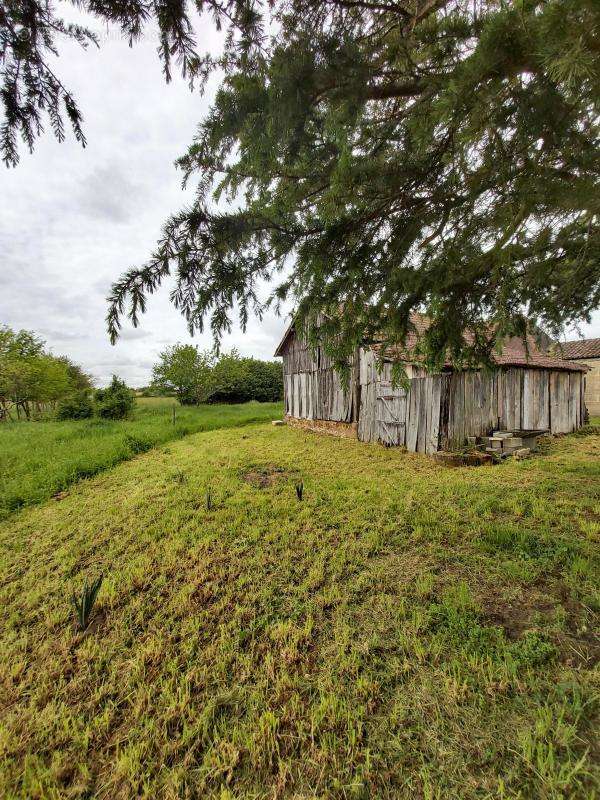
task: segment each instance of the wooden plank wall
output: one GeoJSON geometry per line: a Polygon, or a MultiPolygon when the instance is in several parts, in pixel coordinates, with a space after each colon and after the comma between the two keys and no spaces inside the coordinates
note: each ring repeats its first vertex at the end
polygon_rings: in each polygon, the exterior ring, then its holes
{"type": "Polygon", "coordinates": [[[298,418],[348,422],[356,421],[357,413],[357,405],[356,366],[351,366],[348,389],[344,389],[341,377],[333,367],[330,360],[320,347],[313,353],[310,348],[295,337],[291,337],[283,357],[285,414],[298,418]]]}
{"type": "Polygon", "coordinates": [[[383,441],[387,444],[395,444],[400,443],[387,440],[394,439],[397,434],[392,431],[386,432],[379,423],[384,422],[392,423],[394,412],[390,411],[387,417],[378,422],[378,397],[385,389],[383,385],[391,383],[392,364],[383,364],[381,373],[378,367],[376,355],[371,349],[359,348],[358,357],[358,381],[360,389],[360,408],[358,416],[358,438],[362,441],[383,441]]]}
{"type": "Polygon", "coordinates": [[[443,429],[440,441],[442,449],[454,449],[463,445],[467,436],[479,436],[488,434],[492,429],[515,430],[549,430],[553,433],[568,433],[583,425],[584,406],[581,397],[581,373],[574,372],[519,368],[504,368],[493,372],[475,371],[453,374],[451,379],[447,426],[443,429]]]}
{"type": "Polygon", "coordinates": [[[446,396],[451,374],[442,374],[411,378],[409,389],[392,384],[392,363],[378,364],[375,354],[368,350],[361,350],[359,354],[360,409],[358,420],[358,438],[363,441],[378,441],[391,446],[404,446],[414,452],[433,453],[439,449],[440,420],[440,407],[446,396]]]}
{"type": "MultiPolygon", "coordinates": [[[[462,447],[467,437],[488,434],[493,428],[497,428],[501,414],[498,409],[498,400],[499,372],[470,371],[451,373],[448,387],[447,416],[443,423],[440,423],[440,449],[451,450],[462,447]]],[[[506,402],[508,414],[514,419],[514,399],[511,395],[506,402]]],[[[514,385],[509,380],[508,389],[514,391],[514,385]]]]}
{"type": "Polygon", "coordinates": [[[393,386],[391,382],[381,381],[373,385],[377,387],[376,420],[379,441],[387,445],[398,445],[405,442],[405,429],[406,413],[407,391],[401,387],[393,386]]]}
{"type": "Polygon", "coordinates": [[[358,438],[363,441],[380,441],[388,445],[401,445],[414,452],[432,453],[439,449],[452,450],[463,446],[467,436],[483,436],[497,428],[509,430],[526,429],[549,430],[553,433],[566,433],[583,425],[584,407],[583,397],[584,385],[581,373],[510,367],[492,371],[470,371],[413,377],[408,390],[392,386],[392,363],[378,364],[376,355],[369,349],[359,349],[350,371],[350,381],[347,391],[326,354],[319,348],[315,353],[293,336],[284,355],[284,394],[286,414],[299,418],[358,423],[358,438]]]}
{"type": "Polygon", "coordinates": [[[432,453],[439,449],[452,450],[463,446],[467,437],[487,435],[494,429],[516,430],[521,429],[549,430],[554,433],[569,433],[582,425],[584,412],[581,373],[517,368],[500,369],[493,372],[481,371],[446,373],[411,379],[408,392],[392,386],[391,379],[391,365],[384,365],[379,374],[374,359],[367,357],[361,364],[361,402],[357,437],[364,441],[380,441],[388,445],[401,445],[414,452],[432,453]]]}

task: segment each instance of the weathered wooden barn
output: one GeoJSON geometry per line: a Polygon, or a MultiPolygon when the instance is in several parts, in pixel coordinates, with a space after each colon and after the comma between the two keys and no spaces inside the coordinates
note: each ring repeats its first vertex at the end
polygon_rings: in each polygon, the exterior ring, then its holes
{"type": "Polygon", "coordinates": [[[411,451],[427,453],[462,448],[468,437],[489,435],[492,430],[570,432],[582,426],[585,414],[584,391],[586,366],[540,352],[532,336],[526,345],[518,338],[507,340],[501,352],[494,357],[496,368],[492,370],[457,370],[450,363],[439,374],[428,374],[411,355],[418,336],[428,324],[426,317],[414,316],[416,331],[408,340],[401,355],[388,353],[382,362],[376,346],[356,348],[347,390],[322,347],[314,351],[297,334],[292,322],[274,354],[283,357],[285,413],[287,417],[305,420],[308,426],[341,428],[363,441],[403,446],[411,451]],[[401,357],[410,383],[409,389],[392,385],[392,365],[401,357]]]}

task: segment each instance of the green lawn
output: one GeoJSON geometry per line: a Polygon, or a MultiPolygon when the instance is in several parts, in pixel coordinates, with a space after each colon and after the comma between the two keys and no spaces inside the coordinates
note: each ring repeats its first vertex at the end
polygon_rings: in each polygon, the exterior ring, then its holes
{"type": "Polygon", "coordinates": [[[62,422],[52,421],[20,422],[0,424],[0,520],[22,506],[42,501],[64,490],[77,480],[94,475],[154,446],[195,432],[235,426],[282,417],[283,404],[252,402],[240,405],[210,405],[195,407],[182,407],[172,398],[139,399],[132,420],[112,421],[98,419],[62,422]],[[174,425],[172,414],[174,406],[176,415],[174,425]]]}
{"type": "Polygon", "coordinates": [[[479,468],[445,469],[425,456],[262,424],[195,435],[153,450],[70,489],[66,497],[16,513],[0,524],[0,794],[2,798],[294,799],[308,798],[590,800],[600,793],[598,638],[600,507],[600,434],[560,437],[532,459],[479,468]],[[73,627],[70,592],[102,572],[104,579],[90,628],[82,636],[73,627]],[[302,480],[305,499],[297,501],[295,485],[302,480]],[[213,508],[205,507],[209,487],[213,508]]]}

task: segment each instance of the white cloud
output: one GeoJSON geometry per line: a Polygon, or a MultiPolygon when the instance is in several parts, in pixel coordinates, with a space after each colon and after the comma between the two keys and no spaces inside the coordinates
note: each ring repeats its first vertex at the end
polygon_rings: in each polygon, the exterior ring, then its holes
{"type": "MultiPolygon", "coordinates": [[[[109,344],[105,330],[106,298],[112,282],[128,267],[141,264],[152,251],[166,217],[190,201],[194,187],[183,193],[180,173],[174,166],[175,159],[185,152],[215,93],[214,80],[203,96],[190,92],[186,83],[175,74],[172,83],[165,84],[157,54],[155,37],[150,33],[131,49],[119,36],[99,31],[103,46],[85,51],[69,43],[61,48],[60,75],[78,99],[83,114],[88,146],[84,149],[71,138],[59,145],[49,132],[39,140],[32,155],[23,150],[18,168],[2,172],[2,213],[0,217],[0,323],[41,333],[56,354],[67,354],[94,374],[99,384],[106,383],[115,372],[134,385],[148,382],[153,361],[166,344],[192,341],[204,349],[213,346],[210,332],[190,339],[184,321],[168,301],[168,287],[149,300],[149,310],[138,330],[126,326],[115,348],[109,344]]],[[[261,323],[253,318],[245,335],[237,325],[223,341],[224,348],[236,347],[244,354],[270,359],[286,320],[269,315],[261,323]]],[[[199,22],[199,40],[216,49],[219,36],[210,24],[199,22]]]]}

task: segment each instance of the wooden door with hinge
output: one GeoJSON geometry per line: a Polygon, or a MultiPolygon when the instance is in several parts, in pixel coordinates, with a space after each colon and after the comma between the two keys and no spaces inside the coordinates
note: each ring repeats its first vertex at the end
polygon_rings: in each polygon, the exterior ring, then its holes
{"type": "Polygon", "coordinates": [[[391,382],[380,381],[377,386],[376,413],[378,440],[389,446],[404,446],[406,433],[406,405],[407,391],[401,387],[394,387],[391,382]]]}

